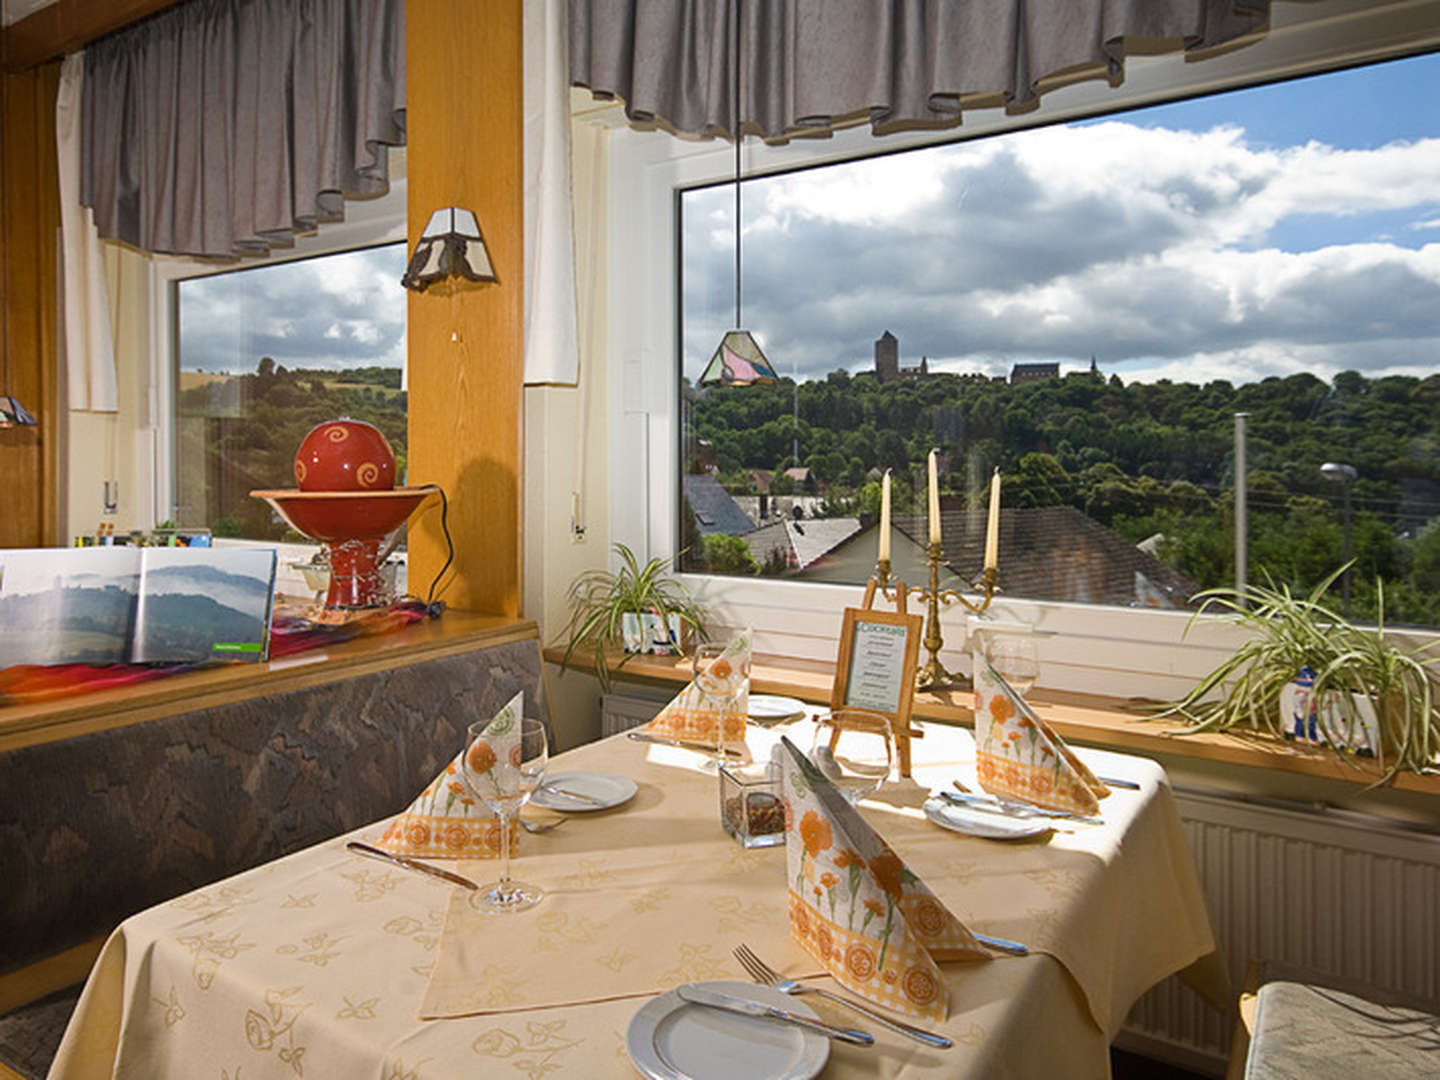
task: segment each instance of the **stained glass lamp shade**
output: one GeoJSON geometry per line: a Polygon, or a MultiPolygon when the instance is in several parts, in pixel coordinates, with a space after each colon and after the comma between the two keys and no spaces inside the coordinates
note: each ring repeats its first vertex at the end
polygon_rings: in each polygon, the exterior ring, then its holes
{"type": "Polygon", "coordinates": [[[711,358],[699,380],[699,386],[744,386],[775,384],[778,380],[776,373],[750,332],[746,330],[732,330],[727,332],[711,358]]]}
{"type": "Polygon", "coordinates": [[[423,291],[432,283],[447,277],[459,277],[478,282],[498,282],[474,213],[463,208],[451,207],[435,211],[418,241],[405,274],[401,280],[402,285],[415,291],[423,291]]]}

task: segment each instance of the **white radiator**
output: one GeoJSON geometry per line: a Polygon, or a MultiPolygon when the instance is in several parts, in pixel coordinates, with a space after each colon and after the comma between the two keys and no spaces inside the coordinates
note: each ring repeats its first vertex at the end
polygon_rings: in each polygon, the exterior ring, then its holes
{"type": "MultiPolygon", "coordinates": [[[[1259,805],[1214,795],[1177,791],[1177,800],[1237,996],[1250,959],[1282,961],[1416,995],[1440,998],[1440,836],[1408,830],[1370,816],[1259,805]]],[[[1230,1021],[1173,977],[1149,991],[1132,1009],[1118,1046],[1211,1075],[1223,1075],[1230,1039],[1230,1021]]]]}

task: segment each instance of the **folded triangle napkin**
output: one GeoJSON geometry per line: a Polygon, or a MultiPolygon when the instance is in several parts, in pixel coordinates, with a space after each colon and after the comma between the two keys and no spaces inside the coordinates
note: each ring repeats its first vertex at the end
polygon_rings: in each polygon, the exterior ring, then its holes
{"type": "Polygon", "coordinates": [[[990,959],[989,954],[956,916],[947,909],[787,737],[775,751],[782,764],[787,829],[786,837],[791,935],[846,988],[876,1004],[912,1016],[944,1020],[949,1000],[936,961],[990,959]]]}
{"type": "MultiPolygon", "coordinates": [[[[463,771],[465,753],[486,752],[479,748],[487,746],[495,753],[508,752],[507,737],[518,747],[519,720],[523,712],[523,694],[522,690],[504,706],[487,725],[488,743],[461,750],[401,815],[391,821],[377,845],[390,853],[417,857],[467,859],[499,857],[502,853],[501,820],[469,789],[463,771]]],[[[512,820],[506,839],[513,852],[516,825],[512,820]]]]}
{"type": "Polygon", "coordinates": [[[1085,766],[1045,720],[1041,719],[994,669],[985,657],[975,654],[975,728],[977,777],[982,788],[993,794],[1010,796],[1043,808],[1090,816],[1099,814],[1099,799],[1109,794],[1109,789],[1085,766]]]}
{"type": "Polygon", "coordinates": [[[644,729],[648,733],[679,741],[712,746],[716,744],[718,727],[723,723],[724,740],[728,744],[743,741],[747,716],[752,634],[747,630],[737,635],[699,677],[688,684],[644,729]],[[728,707],[717,707],[716,700],[728,700],[728,707]]]}

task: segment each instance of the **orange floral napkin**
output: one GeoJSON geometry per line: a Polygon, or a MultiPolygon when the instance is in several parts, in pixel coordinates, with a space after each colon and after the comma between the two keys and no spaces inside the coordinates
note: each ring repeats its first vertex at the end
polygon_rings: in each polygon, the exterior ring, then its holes
{"type": "Polygon", "coordinates": [[[747,714],[752,635],[747,629],[737,635],[699,677],[687,685],[643,730],[648,733],[679,741],[713,747],[717,741],[717,731],[723,723],[724,740],[727,745],[743,741],[747,714]],[[733,709],[720,710],[710,703],[713,698],[734,698],[733,709]]]}
{"type": "Polygon", "coordinates": [[[977,778],[984,789],[993,794],[1009,796],[1044,808],[1093,817],[1099,813],[1099,799],[1109,794],[1109,789],[1085,766],[1051,727],[1039,717],[994,669],[983,656],[975,654],[975,726],[977,778]]]}
{"type": "Polygon", "coordinates": [[[905,1014],[940,1021],[947,1017],[947,993],[936,961],[990,959],[989,954],[955,915],[947,909],[787,737],[776,752],[782,764],[785,805],[789,916],[792,936],[846,988],[876,1004],[905,1014]]]}
{"type": "MultiPolygon", "coordinates": [[[[401,815],[391,821],[376,846],[393,854],[430,858],[467,859],[499,857],[503,851],[500,819],[470,790],[462,774],[463,758],[467,750],[463,748],[401,815]]],[[[513,730],[518,741],[519,720],[523,713],[523,694],[521,690],[497,713],[486,728],[487,733],[499,736],[513,730]]],[[[513,853],[516,824],[512,821],[506,838],[513,853]]]]}

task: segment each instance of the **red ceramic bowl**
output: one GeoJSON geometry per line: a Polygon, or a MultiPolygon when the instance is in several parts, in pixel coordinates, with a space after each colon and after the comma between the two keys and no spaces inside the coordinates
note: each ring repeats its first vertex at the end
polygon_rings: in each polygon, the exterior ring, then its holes
{"type": "Polygon", "coordinates": [[[384,434],[369,423],[341,418],[320,424],[311,430],[302,442],[294,462],[295,477],[301,491],[387,491],[395,486],[396,457],[384,434]]]}

